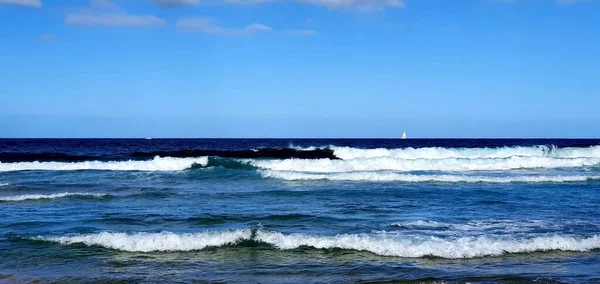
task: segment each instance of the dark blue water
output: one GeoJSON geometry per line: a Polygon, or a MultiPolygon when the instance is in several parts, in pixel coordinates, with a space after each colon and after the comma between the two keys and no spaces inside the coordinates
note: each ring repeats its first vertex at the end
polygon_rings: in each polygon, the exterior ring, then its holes
{"type": "Polygon", "coordinates": [[[53,281],[129,281],[133,282],[194,281],[282,283],[410,281],[429,282],[600,282],[600,140],[409,140],[187,139],[93,139],[89,140],[31,139],[0,139],[0,282],[53,281]]]}

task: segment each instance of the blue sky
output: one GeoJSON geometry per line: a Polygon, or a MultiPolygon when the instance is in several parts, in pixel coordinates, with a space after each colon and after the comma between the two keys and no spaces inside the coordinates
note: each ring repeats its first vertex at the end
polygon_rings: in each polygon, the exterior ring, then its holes
{"type": "Polygon", "coordinates": [[[399,137],[404,130],[411,137],[600,137],[600,1],[590,0],[180,0],[65,1],[34,0],[0,0],[0,137],[399,137]]]}

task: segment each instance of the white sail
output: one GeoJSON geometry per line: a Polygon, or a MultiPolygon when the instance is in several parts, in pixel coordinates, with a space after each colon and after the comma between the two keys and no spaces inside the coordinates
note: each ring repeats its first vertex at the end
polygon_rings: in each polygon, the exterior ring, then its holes
{"type": "Polygon", "coordinates": [[[402,135],[401,139],[406,139],[407,137],[406,136],[406,132],[403,132],[402,135]]]}

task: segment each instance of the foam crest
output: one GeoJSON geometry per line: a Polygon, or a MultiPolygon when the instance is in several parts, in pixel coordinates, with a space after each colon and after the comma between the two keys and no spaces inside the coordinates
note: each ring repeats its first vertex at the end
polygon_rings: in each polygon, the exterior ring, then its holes
{"type": "Polygon", "coordinates": [[[570,159],[562,158],[558,159],[549,157],[520,157],[484,159],[460,159],[456,158],[440,159],[402,159],[387,157],[381,158],[363,158],[347,160],[318,159],[312,160],[293,159],[279,160],[249,160],[248,162],[259,168],[280,171],[288,171],[322,173],[373,171],[490,171],[536,168],[562,168],[592,166],[600,163],[600,158],[574,158],[570,159]]]}
{"type": "Polygon", "coordinates": [[[390,172],[358,172],[318,174],[302,172],[261,170],[261,175],[266,178],[272,178],[281,179],[289,181],[305,181],[318,180],[341,181],[387,182],[409,182],[413,183],[426,182],[461,183],[502,183],[521,182],[533,183],[554,182],[552,183],[586,181],[594,179],[600,179],[600,176],[544,176],[540,175],[522,176],[481,176],[459,175],[423,175],[405,174],[390,172]]]}
{"type": "Polygon", "coordinates": [[[30,200],[49,199],[53,199],[60,198],[77,196],[84,197],[94,197],[98,198],[108,196],[107,194],[85,193],[77,193],[63,192],[65,193],[47,194],[31,194],[14,196],[4,197],[0,197],[0,201],[6,201],[4,202],[13,201],[23,201],[30,200]]]}
{"type": "Polygon", "coordinates": [[[529,238],[464,237],[456,239],[444,239],[436,237],[400,237],[386,234],[374,235],[359,235],[315,236],[300,234],[293,234],[287,235],[276,232],[267,232],[259,231],[256,236],[257,240],[271,244],[278,249],[287,250],[305,246],[320,249],[342,249],[371,252],[383,256],[408,257],[413,258],[431,256],[445,258],[470,258],[502,255],[508,253],[524,253],[559,250],[564,251],[578,251],[582,252],[600,248],[600,237],[580,238],[560,235],[529,238]]]}
{"type": "Polygon", "coordinates": [[[0,187],[8,186],[11,184],[9,183],[0,183],[0,187]]]}
{"type": "Polygon", "coordinates": [[[190,158],[183,158],[161,157],[158,156],[151,160],[141,161],[111,161],[107,162],[99,161],[73,162],[74,163],[64,162],[30,162],[0,163],[0,172],[35,170],[62,171],[81,170],[99,170],[122,171],[177,171],[187,169],[191,167],[195,164],[206,166],[208,162],[208,157],[190,158]]]}
{"type": "MultiPolygon", "coordinates": [[[[454,234],[464,236],[465,233],[481,235],[490,233],[504,235],[518,233],[526,233],[541,230],[562,230],[570,226],[576,225],[576,223],[570,222],[550,222],[539,220],[516,221],[514,220],[476,220],[465,223],[447,223],[428,220],[417,220],[412,221],[392,223],[391,225],[404,229],[412,230],[412,233],[417,233],[417,231],[424,230],[429,234],[433,233],[433,230],[446,234],[454,234]]],[[[579,222],[578,223],[587,227],[598,227],[599,223],[579,222]]]]}
{"type": "Polygon", "coordinates": [[[249,229],[241,229],[243,230],[222,231],[195,233],[175,233],[171,232],[149,233],[144,232],[136,233],[102,232],[101,233],[75,236],[49,237],[42,237],[40,236],[34,239],[60,243],[61,244],[75,244],[79,243],[91,246],[100,246],[111,249],[133,252],[153,252],[157,251],[162,252],[188,251],[201,250],[207,247],[217,247],[236,243],[241,240],[250,239],[253,232],[249,229]]]}
{"type": "MultiPolygon", "coordinates": [[[[305,147],[297,146],[293,144],[289,144],[288,147],[288,148],[297,150],[302,151],[313,151],[319,149],[324,149],[324,147],[317,147],[313,146],[305,147]]],[[[328,148],[332,148],[333,149],[332,147],[328,147],[328,148]]]]}
{"type": "Polygon", "coordinates": [[[450,226],[450,224],[428,220],[415,220],[417,221],[402,222],[394,223],[391,225],[405,228],[424,229],[435,228],[445,228],[450,226]]]}
{"type": "Polygon", "coordinates": [[[344,160],[364,158],[375,158],[388,157],[402,159],[446,159],[450,158],[473,159],[505,158],[516,157],[541,157],[564,158],[600,158],[600,146],[595,146],[580,148],[575,147],[565,148],[558,148],[553,146],[513,147],[485,148],[446,148],[438,147],[416,148],[410,148],[388,149],[384,148],[370,149],[362,149],[347,147],[339,147],[331,146],[330,148],[334,151],[334,155],[344,160]]]}
{"type": "Polygon", "coordinates": [[[65,245],[74,244],[84,244],[90,246],[100,246],[111,249],[133,252],[167,252],[201,250],[208,247],[218,247],[227,245],[238,244],[243,241],[256,241],[271,245],[276,249],[289,250],[304,247],[310,247],[318,249],[342,249],[360,251],[366,251],[383,256],[408,257],[414,258],[432,256],[444,258],[469,258],[502,255],[508,253],[524,253],[559,250],[564,251],[588,251],[600,248],[600,236],[578,237],[561,235],[541,236],[529,238],[499,237],[495,238],[486,236],[446,239],[430,236],[405,236],[387,233],[367,234],[350,234],[331,236],[319,236],[304,234],[286,234],[261,230],[239,229],[238,230],[192,233],[174,233],[170,232],[152,233],[128,233],[106,232],[76,236],[46,237],[39,236],[33,239],[60,243],[65,245]]]}

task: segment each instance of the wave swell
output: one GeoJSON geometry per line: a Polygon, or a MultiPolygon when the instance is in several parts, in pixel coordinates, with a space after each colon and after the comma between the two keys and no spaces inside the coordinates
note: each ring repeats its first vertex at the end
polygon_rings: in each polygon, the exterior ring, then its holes
{"type": "Polygon", "coordinates": [[[415,183],[426,182],[461,183],[513,183],[511,182],[533,183],[552,182],[556,183],[565,182],[579,182],[600,179],[600,176],[546,176],[542,175],[528,176],[481,176],[459,175],[421,175],[405,174],[390,172],[357,172],[341,173],[319,174],[300,172],[262,170],[261,175],[266,178],[272,178],[281,179],[289,181],[305,181],[318,180],[341,181],[357,181],[380,182],[411,182],[415,183]]]}
{"type": "Polygon", "coordinates": [[[196,233],[175,233],[171,232],[149,233],[144,232],[134,233],[104,232],[93,234],[74,236],[50,237],[38,237],[34,239],[55,242],[62,244],[74,244],[79,243],[91,246],[100,246],[111,249],[133,252],[159,252],[190,251],[201,250],[207,247],[218,247],[235,243],[242,240],[251,238],[252,234],[252,230],[248,229],[243,230],[223,231],[196,233]]]}
{"type": "Polygon", "coordinates": [[[11,201],[22,201],[31,200],[48,199],[52,199],[68,197],[93,197],[98,198],[110,196],[106,194],[88,193],[77,193],[63,192],[65,193],[47,194],[31,194],[14,196],[4,197],[0,197],[0,201],[8,202],[11,201]]]}
{"type": "Polygon", "coordinates": [[[205,165],[209,162],[207,157],[191,158],[183,158],[161,157],[156,156],[154,159],[145,161],[113,161],[107,162],[97,161],[75,162],[71,163],[57,162],[28,162],[6,163],[0,163],[0,172],[38,170],[64,171],[81,170],[99,170],[122,171],[178,171],[190,168],[196,164],[205,165]]]}
{"type": "Polygon", "coordinates": [[[0,152],[0,162],[8,163],[21,162],[74,162],[97,161],[111,161],[146,160],[151,159],[157,156],[163,157],[184,158],[193,158],[206,156],[228,158],[241,158],[248,159],[261,158],[284,159],[296,158],[301,159],[317,159],[321,158],[338,159],[334,154],[334,150],[327,148],[299,149],[289,148],[261,148],[254,150],[221,150],[199,149],[186,150],[135,152],[109,154],[105,155],[77,155],[64,153],[12,152],[0,152]]]}
{"type": "Polygon", "coordinates": [[[144,160],[151,159],[156,156],[180,158],[191,158],[205,156],[227,158],[250,159],[264,158],[277,159],[343,159],[343,160],[387,157],[399,159],[447,159],[452,158],[473,159],[527,157],[576,158],[600,158],[600,146],[578,147],[558,147],[551,145],[502,147],[488,148],[455,148],[433,147],[414,148],[410,147],[404,148],[383,148],[367,149],[335,146],[331,145],[327,147],[310,147],[302,148],[291,146],[287,148],[262,148],[250,150],[190,149],[162,151],[147,151],[119,152],[98,155],[90,154],[85,155],[69,153],[53,152],[0,152],[0,162],[8,163],[21,162],[67,162],[144,160]]]}
{"type": "MultiPolygon", "coordinates": [[[[0,162],[0,172],[32,170],[102,170],[125,171],[176,171],[200,167],[219,167],[238,170],[252,170],[256,169],[303,173],[348,173],[345,177],[337,176],[324,177],[310,176],[297,177],[297,179],[368,180],[394,180],[407,181],[421,179],[407,176],[394,176],[387,174],[366,174],[361,178],[351,173],[385,171],[405,172],[418,171],[456,172],[479,171],[505,171],[523,169],[540,169],[592,167],[600,164],[600,146],[592,146],[584,148],[561,148],[546,146],[523,147],[481,148],[444,148],[362,149],[330,146],[330,148],[310,148],[304,149],[282,148],[267,148],[255,150],[193,150],[150,152],[137,152],[126,154],[133,159],[123,161],[119,160],[105,161],[101,160],[66,162],[40,160],[15,162],[0,162]]],[[[559,181],[562,177],[548,177],[532,178],[524,177],[517,180],[530,181],[540,180],[559,181]]],[[[440,177],[432,179],[452,182],[454,178],[440,177]]],[[[584,177],[568,178],[564,181],[580,180],[584,177]]],[[[54,154],[45,158],[53,159],[63,154],[54,154]]],[[[491,182],[511,182],[500,180],[495,180],[491,182]]],[[[469,178],[468,182],[478,182],[469,178]]],[[[279,174],[281,179],[285,174],[279,174]]]]}
{"type": "Polygon", "coordinates": [[[600,162],[600,158],[575,158],[569,159],[565,158],[535,157],[487,158],[467,159],[458,158],[438,159],[402,159],[387,157],[381,158],[360,158],[348,160],[332,160],[328,159],[308,160],[293,159],[279,160],[249,160],[248,162],[259,168],[280,171],[288,171],[322,173],[348,172],[371,171],[415,171],[495,171],[521,169],[544,168],[562,168],[592,166],[596,165],[600,162]]]}
{"type": "Polygon", "coordinates": [[[103,232],[94,234],[54,237],[45,237],[39,236],[33,239],[58,243],[67,245],[80,243],[90,246],[99,246],[111,249],[133,252],[168,252],[201,250],[208,247],[217,247],[240,244],[244,241],[254,241],[267,244],[277,249],[288,250],[304,247],[319,249],[341,249],[359,251],[366,251],[383,256],[406,257],[412,258],[425,257],[456,258],[470,258],[503,255],[509,253],[525,253],[549,251],[573,251],[584,252],[600,248],[600,236],[580,237],[563,235],[543,236],[529,238],[519,237],[464,237],[453,239],[446,239],[435,237],[411,237],[385,233],[373,234],[348,234],[332,236],[320,236],[304,234],[286,234],[262,230],[238,229],[238,230],[192,233],[175,233],[171,232],[151,233],[142,232],[138,233],[103,232]]]}
{"type": "Polygon", "coordinates": [[[520,157],[540,157],[563,158],[600,158],[600,146],[580,147],[572,147],[560,148],[553,146],[539,145],[541,146],[524,147],[520,146],[514,147],[484,148],[444,148],[440,147],[410,148],[388,149],[384,148],[370,149],[362,149],[347,147],[340,147],[330,146],[335,156],[345,160],[352,159],[375,158],[389,157],[400,159],[447,159],[451,158],[464,159],[490,159],[520,157]]]}

